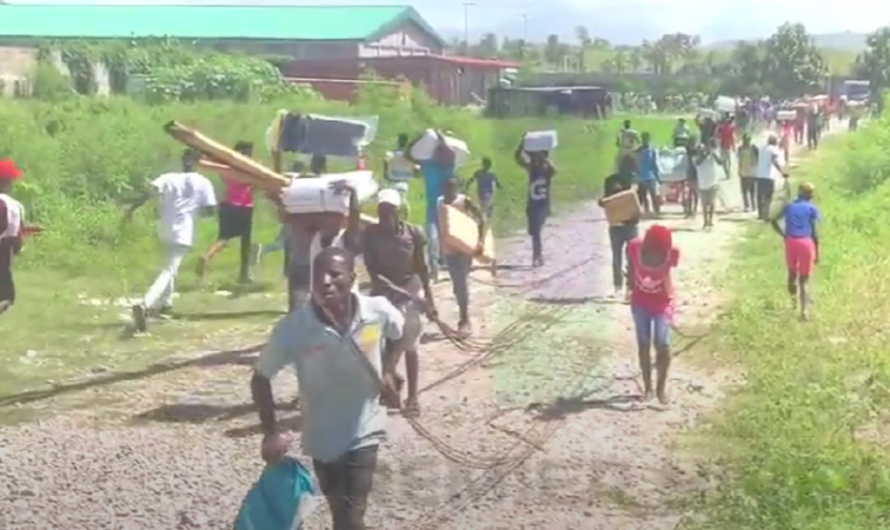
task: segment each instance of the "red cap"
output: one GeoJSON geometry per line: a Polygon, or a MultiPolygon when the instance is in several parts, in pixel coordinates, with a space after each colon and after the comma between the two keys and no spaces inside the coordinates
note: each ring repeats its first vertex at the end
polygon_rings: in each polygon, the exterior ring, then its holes
{"type": "Polygon", "coordinates": [[[644,245],[658,251],[667,252],[672,248],[672,233],[670,229],[661,225],[652,225],[646,232],[643,241],[644,245]]]}
{"type": "Polygon", "coordinates": [[[14,162],[10,157],[5,159],[0,159],[0,180],[10,181],[15,180],[21,177],[21,171],[16,166],[14,162]]]}

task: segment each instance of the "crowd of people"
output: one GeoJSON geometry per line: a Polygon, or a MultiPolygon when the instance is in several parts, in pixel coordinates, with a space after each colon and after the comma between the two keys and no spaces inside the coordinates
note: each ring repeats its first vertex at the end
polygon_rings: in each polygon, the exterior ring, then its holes
{"type": "MultiPolygon", "coordinates": [[[[377,224],[363,224],[357,192],[345,180],[331,183],[335,192],[349,195],[347,213],[289,214],[279,194],[266,194],[278,209],[282,225],[279,240],[270,245],[251,244],[254,190],[236,179],[224,178],[225,195],[218,204],[212,182],[195,170],[200,158],[194,151],[183,152],[180,171],[164,174],[150,182],[149,190],[126,211],[127,218],[154,196],[159,200],[159,229],[166,256],[155,280],[132,312],[136,328],[144,331],[154,316],[172,313],[175,282],[183,259],[194,245],[195,224],[201,216],[218,215],[218,238],[199,259],[198,277],[231,240],[240,240],[240,280],[250,281],[250,267],[270,251],[284,250],[289,311],[276,325],[257,362],[250,384],[264,433],[262,455],[269,463],[281,460],[289,446],[288,434],[278,431],[271,379],[286,366],[296,367],[302,416],[302,444],[313,461],[318,483],[330,506],[335,530],[361,530],[389,407],[408,415],[419,415],[419,346],[425,320],[440,323],[433,287],[442,268],[448,271],[458,311],[458,333],[472,334],[468,278],[474,257],[481,252],[501,184],[488,157],[463,187],[455,173],[455,154],[440,131],[433,155],[424,161],[412,158],[413,143],[404,133],[386,159],[384,186],[377,195],[377,224]],[[445,206],[456,208],[476,220],[479,244],[473,253],[451,247],[440,233],[440,213],[445,206]],[[407,222],[407,183],[416,178],[424,181],[426,206],[423,227],[407,222]],[[368,292],[358,290],[356,257],[361,255],[370,284],[368,292]],[[405,378],[398,372],[404,354],[405,378]],[[474,198],[464,192],[474,185],[474,198]]],[[[684,215],[694,219],[701,204],[704,230],[712,228],[722,180],[729,178],[736,157],[744,208],[773,225],[785,241],[789,293],[798,301],[803,319],[809,306],[808,280],[818,259],[817,209],[812,202],[814,187],[803,184],[796,200],[787,200],[777,215],[770,216],[775,170],[787,182],[787,153],[782,153],[780,137],[772,133],[764,145],[755,145],[749,132],[738,133],[734,117],[696,119],[697,135],[682,118],[673,133],[673,145],[687,150],[687,171],[682,202],[684,215]]],[[[680,252],[669,229],[657,223],[640,235],[640,215],[609,226],[615,294],[625,296],[634,323],[645,401],[655,398],[663,405],[669,405],[667,382],[671,359],[670,335],[674,301],[672,270],[679,265],[680,252]]],[[[618,135],[617,170],[604,181],[603,198],[636,188],[644,214],[662,215],[662,194],[657,151],[648,132],[638,133],[627,120],[618,135]]],[[[526,152],[523,139],[514,151],[514,161],[527,175],[525,209],[535,268],[544,264],[543,230],[551,211],[551,183],[557,172],[548,152],[526,152]]],[[[0,315],[15,301],[11,262],[29,228],[24,223],[24,208],[10,196],[11,184],[23,175],[10,159],[0,161],[0,315]]],[[[296,164],[289,175],[293,180],[327,174],[326,157],[313,156],[307,170],[296,164]]],[[[234,149],[252,157],[253,144],[240,141],[234,149]]]]}

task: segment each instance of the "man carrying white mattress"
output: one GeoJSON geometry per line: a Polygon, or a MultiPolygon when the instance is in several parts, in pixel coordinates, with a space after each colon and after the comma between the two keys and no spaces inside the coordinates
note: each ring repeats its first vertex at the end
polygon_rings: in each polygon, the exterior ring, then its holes
{"type": "Polygon", "coordinates": [[[293,214],[288,212],[284,197],[287,193],[286,188],[276,200],[279,204],[281,221],[290,225],[291,266],[288,275],[289,312],[301,306],[308,300],[310,293],[312,260],[321,250],[330,246],[342,247],[354,254],[358,254],[360,242],[360,204],[355,189],[345,181],[337,181],[330,184],[336,192],[349,194],[348,208],[345,212],[333,211],[321,211],[314,213],[305,213],[293,214]]]}

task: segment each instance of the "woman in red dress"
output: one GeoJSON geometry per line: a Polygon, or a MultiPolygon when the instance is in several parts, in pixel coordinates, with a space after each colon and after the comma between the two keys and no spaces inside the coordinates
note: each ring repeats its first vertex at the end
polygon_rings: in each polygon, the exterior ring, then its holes
{"type": "Polygon", "coordinates": [[[671,277],[671,270],[678,265],[680,251],[673,246],[672,232],[664,226],[654,225],[648,229],[643,238],[634,239],[628,246],[628,285],[631,309],[635,326],[640,367],[644,386],[644,400],[649,401],[653,397],[651,349],[655,348],[657,377],[655,394],[662,405],[669,405],[669,400],[666,391],[666,383],[671,361],[670,340],[674,295],[671,277]]]}

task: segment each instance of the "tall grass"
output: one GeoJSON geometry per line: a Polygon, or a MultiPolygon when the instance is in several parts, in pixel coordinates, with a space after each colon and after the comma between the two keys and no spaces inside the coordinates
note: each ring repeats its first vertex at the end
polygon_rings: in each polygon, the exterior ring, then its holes
{"type": "Polygon", "coordinates": [[[885,116],[870,123],[863,131],[832,139],[798,176],[816,184],[818,205],[825,219],[820,233],[823,250],[814,278],[815,322],[797,322],[785,286],[782,244],[777,235],[764,226],[738,250],[732,272],[737,293],[735,305],[720,325],[725,339],[723,362],[740,362],[747,381],[713,431],[721,450],[726,476],[718,491],[707,500],[708,527],[724,530],[859,530],[887,528],[890,523],[890,468],[887,453],[889,438],[887,407],[890,402],[890,357],[887,350],[887,317],[890,306],[890,255],[885,248],[890,236],[890,224],[885,222],[890,195],[890,118],[885,116]]]}
{"type": "MultiPolygon", "coordinates": [[[[386,90],[378,88],[364,92],[359,104],[352,106],[311,97],[299,97],[270,104],[217,102],[150,106],[125,99],[79,99],[58,103],[0,100],[0,156],[13,156],[27,174],[14,192],[27,206],[30,218],[44,225],[47,232],[24,253],[19,270],[47,267],[63,271],[71,277],[94,274],[99,268],[109,281],[145,269],[145,260],[156,244],[155,214],[144,211],[132,225],[120,225],[121,203],[141,190],[159,173],[176,169],[181,146],[161,132],[163,124],[172,118],[193,126],[212,137],[230,144],[242,138],[264,145],[265,130],[278,108],[330,114],[380,115],[380,130],[370,153],[372,168],[380,170],[383,151],[393,148],[399,132],[417,133],[430,126],[451,130],[468,142],[477,161],[461,171],[467,177],[484,154],[491,157],[506,189],[498,199],[499,229],[510,229],[524,206],[525,180],[512,162],[512,153],[526,129],[557,128],[561,142],[555,158],[561,172],[554,190],[557,202],[569,202],[593,196],[615,156],[614,138],[619,126],[614,122],[586,122],[579,120],[487,120],[467,111],[437,107],[421,96],[405,102],[386,90]]],[[[266,205],[257,224],[257,239],[272,238],[278,226],[266,205]]],[[[671,124],[666,120],[646,119],[635,125],[667,141],[671,124]]],[[[410,194],[414,215],[422,215],[422,184],[415,184],[410,194]]],[[[200,224],[198,242],[209,243],[215,236],[214,222],[200,224]]]]}

